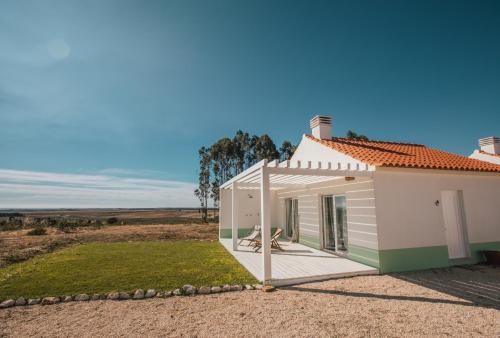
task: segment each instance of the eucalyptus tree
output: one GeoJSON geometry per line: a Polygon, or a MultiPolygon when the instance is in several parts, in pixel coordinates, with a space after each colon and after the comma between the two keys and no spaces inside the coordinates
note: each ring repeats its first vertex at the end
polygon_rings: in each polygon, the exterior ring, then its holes
{"type": "Polygon", "coordinates": [[[280,159],[281,161],[290,160],[292,157],[297,147],[290,142],[285,140],[279,150],[280,152],[280,159]]]}
{"type": "Polygon", "coordinates": [[[279,152],[271,138],[266,134],[260,136],[254,135],[250,136],[248,133],[238,130],[232,139],[226,137],[220,139],[209,147],[203,147],[199,150],[200,164],[199,187],[195,190],[195,194],[200,200],[203,209],[207,207],[208,198],[212,199],[216,208],[220,200],[220,185],[259,161],[266,159],[270,161],[282,157],[288,160],[293,154],[295,147],[289,142],[285,140],[279,152]]]}
{"type": "Polygon", "coordinates": [[[199,186],[194,192],[200,201],[202,212],[202,220],[207,223],[208,219],[208,200],[211,194],[210,190],[211,186],[210,180],[212,163],[210,155],[210,149],[203,146],[198,150],[199,158],[199,163],[200,167],[199,174],[199,186]]]}
{"type": "Polygon", "coordinates": [[[233,147],[234,151],[233,152],[235,168],[235,175],[240,173],[247,168],[247,155],[251,150],[250,137],[248,133],[238,130],[235,135],[233,139],[233,147]]]}
{"type": "Polygon", "coordinates": [[[260,138],[256,135],[252,135],[250,139],[248,151],[246,153],[245,158],[246,166],[247,168],[252,166],[253,165],[257,162],[256,151],[256,146],[260,138]]]}
{"type": "Polygon", "coordinates": [[[356,140],[367,141],[369,140],[368,137],[362,134],[358,134],[355,132],[351,130],[348,130],[346,134],[346,138],[352,140],[356,140]]]}
{"type": "Polygon", "coordinates": [[[270,137],[266,133],[265,135],[260,136],[257,141],[255,145],[254,151],[256,160],[258,162],[264,159],[266,159],[270,161],[279,158],[279,154],[274,143],[270,137]]]}
{"type": "Polygon", "coordinates": [[[212,198],[214,205],[214,207],[218,207],[218,203],[220,199],[220,192],[219,188],[221,184],[220,177],[220,173],[219,175],[220,169],[219,165],[216,161],[212,164],[214,176],[210,185],[210,197],[212,198]]]}
{"type": "Polygon", "coordinates": [[[234,145],[232,140],[228,138],[223,138],[214,143],[211,147],[211,156],[212,160],[218,164],[220,182],[222,183],[228,180],[233,177],[234,169],[234,145]]]}
{"type": "Polygon", "coordinates": [[[232,140],[228,138],[220,139],[210,147],[210,155],[212,162],[214,177],[211,186],[211,196],[214,202],[214,205],[217,206],[220,199],[219,190],[219,186],[234,176],[234,165],[235,161],[234,152],[234,145],[232,140]]]}

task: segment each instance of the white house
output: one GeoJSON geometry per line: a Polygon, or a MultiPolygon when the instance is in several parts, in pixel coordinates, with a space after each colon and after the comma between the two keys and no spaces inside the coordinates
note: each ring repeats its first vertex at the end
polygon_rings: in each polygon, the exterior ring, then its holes
{"type": "Polygon", "coordinates": [[[317,116],[311,120],[312,135],[304,135],[292,159],[281,163],[263,161],[235,177],[221,186],[220,222],[220,239],[233,238],[233,250],[238,250],[237,237],[249,233],[254,225],[262,225],[262,265],[264,282],[271,278],[270,238],[273,228],[282,228],[286,238],[298,238],[298,242],[308,247],[326,251],[378,269],[381,273],[443,267],[461,264],[477,263],[482,260],[481,250],[500,250],[500,165],[458,155],[416,144],[394,142],[354,140],[332,136],[331,117],[317,116]]]}
{"type": "Polygon", "coordinates": [[[496,137],[487,137],[479,140],[480,149],[477,149],[468,157],[496,164],[500,164],[500,138],[496,137]]]}

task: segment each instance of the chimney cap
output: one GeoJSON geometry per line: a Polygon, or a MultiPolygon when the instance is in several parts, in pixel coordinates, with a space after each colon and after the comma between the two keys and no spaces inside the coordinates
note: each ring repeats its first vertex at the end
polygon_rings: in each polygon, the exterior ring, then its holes
{"type": "Polygon", "coordinates": [[[317,115],[310,120],[310,126],[312,133],[312,134],[315,138],[322,139],[331,139],[332,135],[332,118],[328,116],[318,115],[317,115]]]}
{"type": "Polygon", "coordinates": [[[479,144],[480,146],[484,146],[491,145],[496,143],[496,144],[500,143],[500,139],[499,137],[489,136],[491,137],[487,137],[479,139],[479,144]]]}
{"type": "Polygon", "coordinates": [[[315,115],[310,121],[310,127],[311,129],[320,125],[332,125],[332,119],[330,116],[320,115],[315,115]]]}
{"type": "Polygon", "coordinates": [[[500,138],[491,136],[479,139],[479,143],[480,149],[483,152],[496,155],[500,155],[500,138]]]}

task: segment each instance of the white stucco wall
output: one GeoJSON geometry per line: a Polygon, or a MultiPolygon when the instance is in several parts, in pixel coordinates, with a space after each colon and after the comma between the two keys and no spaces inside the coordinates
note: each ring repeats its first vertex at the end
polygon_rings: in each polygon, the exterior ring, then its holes
{"type": "MultiPolygon", "coordinates": [[[[238,197],[239,201],[238,210],[238,228],[251,228],[255,225],[261,224],[260,211],[260,190],[256,189],[238,189],[238,197]]],[[[219,225],[221,229],[232,229],[232,198],[230,189],[223,189],[221,193],[220,210],[219,225]]],[[[277,214],[275,206],[276,201],[275,196],[276,192],[271,190],[270,198],[272,214],[271,215],[271,223],[272,227],[276,227],[277,221],[276,216],[277,214]]]]}
{"type": "MultiPolygon", "coordinates": [[[[239,228],[250,228],[260,223],[260,195],[259,190],[238,190],[238,200],[239,198],[238,212],[239,228]]],[[[219,223],[220,221],[220,227],[224,229],[232,229],[232,196],[231,198],[232,191],[229,189],[225,189],[221,191],[220,216],[219,223]]]]}
{"type": "Polygon", "coordinates": [[[368,178],[357,178],[353,181],[346,181],[343,177],[332,181],[311,185],[306,188],[281,190],[276,193],[278,216],[277,214],[279,224],[285,225],[285,199],[290,198],[298,198],[299,220],[300,227],[299,231],[301,238],[307,235],[309,241],[315,240],[318,245],[322,245],[323,228],[322,230],[322,196],[327,195],[345,195],[347,206],[348,238],[348,244],[374,249],[378,249],[377,230],[377,221],[375,213],[374,188],[372,179],[368,178]]]}
{"type": "Polygon", "coordinates": [[[463,190],[463,195],[468,237],[470,243],[480,243],[500,241],[500,174],[451,172],[451,171],[378,168],[374,176],[375,188],[375,202],[377,213],[378,234],[380,250],[437,246],[447,245],[441,205],[435,206],[436,200],[441,200],[441,190],[463,190]]]}
{"type": "Polygon", "coordinates": [[[326,146],[310,139],[303,135],[302,139],[295,152],[291,160],[294,161],[301,161],[303,165],[306,165],[307,161],[311,161],[316,164],[319,161],[336,163],[338,162],[345,163],[358,164],[362,164],[362,162],[326,146]]]}
{"type": "Polygon", "coordinates": [[[490,155],[483,153],[482,154],[479,150],[475,150],[469,157],[471,158],[496,164],[500,164],[500,156],[490,155]]]}

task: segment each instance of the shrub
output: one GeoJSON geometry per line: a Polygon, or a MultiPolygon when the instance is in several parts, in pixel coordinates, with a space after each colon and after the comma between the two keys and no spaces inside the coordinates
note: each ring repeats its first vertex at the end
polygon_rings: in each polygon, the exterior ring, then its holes
{"type": "Polygon", "coordinates": [[[114,217],[111,217],[107,219],[107,224],[116,224],[118,222],[118,218],[114,217]]]}
{"type": "Polygon", "coordinates": [[[27,232],[27,235],[31,236],[35,236],[46,235],[47,233],[46,229],[42,227],[37,227],[27,232]]]}
{"type": "Polygon", "coordinates": [[[48,218],[47,221],[48,225],[51,226],[55,226],[57,225],[57,221],[56,219],[48,218]]]}
{"type": "Polygon", "coordinates": [[[63,220],[59,222],[58,223],[56,226],[59,230],[66,233],[70,233],[74,231],[76,229],[77,225],[77,224],[63,220]]]}
{"type": "Polygon", "coordinates": [[[22,229],[22,225],[20,225],[12,223],[4,222],[6,223],[0,223],[0,231],[4,231],[17,230],[22,229]]]}

